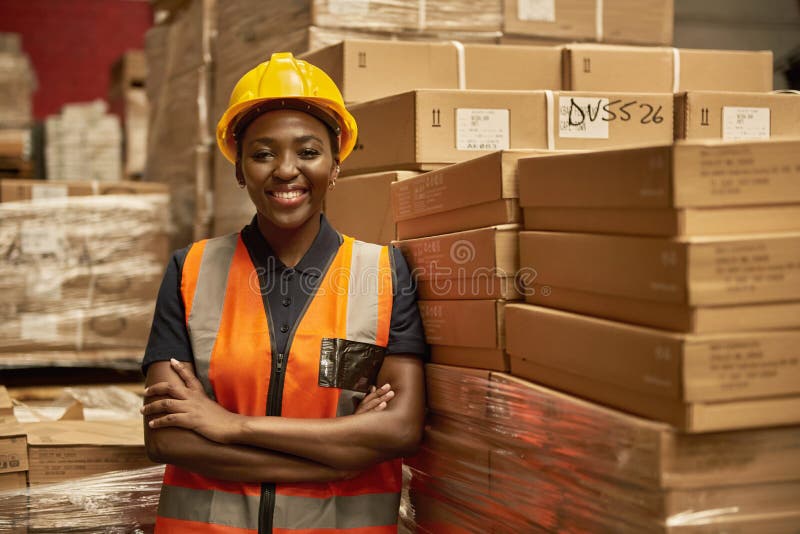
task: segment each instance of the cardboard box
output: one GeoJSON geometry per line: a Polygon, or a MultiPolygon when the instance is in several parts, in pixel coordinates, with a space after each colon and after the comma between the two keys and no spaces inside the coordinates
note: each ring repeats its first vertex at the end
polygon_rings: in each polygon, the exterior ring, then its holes
{"type": "Polygon", "coordinates": [[[800,136],[800,96],[793,94],[782,94],[711,92],[694,91],[675,95],[675,139],[713,139],[736,140],[768,139],[789,136],[800,136]]]}
{"type": "Polygon", "coordinates": [[[416,176],[417,173],[408,171],[389,172],[348,177],[339,179],[334,189],[326,194],[324,211],[331,224],[339,231],[363,241],[381,244],[388,244],[397,238],[395,219],[391,210],[390,187],[393,183],[416,176]]]}
{"type": "Polygon", "coordinates": [[[563,59],[564,89],[574,91],[676,92],[683,91],[738,91],[767,92],[773,90],[773,55],[771,51],[742,51],[665,48],[573,43],[563,47],[563,59]]]}
{"type": "Polygon", "coordinates": [[[687,432],[706,432],[800,423],[800,403],[797,359],[791,349],[800,336],[800,330],[792,330],[705,335],[683,335],[578,315],[535,306],[510,304],[506,308],[506,339],[512,374],[636,414],[669,423],[687,432]]]}
{"type": "Polygon", "coordinates": [[[111,471],[141,468],[153,465],[145,455],[143,430],[141,418],[129,420],[99,421],[64,421],[29,423],[23,425],[28,436],[28,446],[30,466],[29,479],[31,485],[47,483],[54,483],[111,471]]]}
{"type": "Polygon", "coordinates": [[[420,88],[433,89],[485,89],[510,90],[561,89],[561,60],[559,48],[553,47],[508,46],[462,43],[457,41],[419,42],[354,39],[347,39],[336,44],[304,54],[301,57],[330,75],[341,91],[346,102],[351,103],[368,101],[420,88]],[[519,65],[537,65],[535,69],[519,69],[519,65]]]}
{"type": "Polygon", "coordinates": [[[661,329],[690,333],[707,333],[800,328],[800,301],[720,306],[699,306],[651,301],[596,293],[534,283],[521,289],[526,302],[532,304],[661,329]]]}
{"type": "Polygon", "coordinates": [[[537,232],[525,231],[520,233],[520,268],[535,270],[536,276],[527,278],[530,283],[634,299],[695,306],[730,305],[800,300],[800,233],[767,234],[748,236],[739,235],[689,238],[673,238],[639,237],[553,232],[537,232]]]}
{"type": "MultiPolygon", "coordinates": [[[[0,418],[0,474],[19,473],[25,474],[28,469],[27,440],[25,429],[17,422],[12,413],[11,415],[5,415],[0,418]]],[[[10,484],[14,483],[15,478],[10,476],[11,480],[10,484]]]]}
{"type": "Polygon", "coordinates": [[[147,75],[147,69],[146,58],[144,50],[129,50],[124,53],[112,64],[110,72],[109,93],[109,99],[112,100],[120,97],[128,90],[133,87],[144,88],[147,75]]]}
{"type": "Polygon", "coordinates": [[[496,449],[512,452],[527,450],[533,456],[545,459],[553,466],[570,466],[561,473],[577,471],[608,480],[618,481],[639,489],[686,489],[796,481],[798,471],[786,466],[797,466],[800,461],[800,425],[703,434],[685,434],[669,425],[635,416],[563,393],[528,380],[501,373],[430,364],[426,368],[426,380],[433,411],[457,423],[463,429],[468,425],[478,428],[473,437],[490,439],[496,449]]]}
{"type": "MultiPolygon", "coordinates": [[[[0,473],[0,492],[5,491],[10,491],[21,490],[27,488],[27,472],[23,471],[7,473],[0,473]]],[[[24,506],[23,502],[19,503],[24,506]]]]}
{"type": "Polygon", "coordinates": [[[506,302],[502,300],[419,300],[418,304],[425,332],[426,342],[431,345],[430,361],[434,363],[504,371],[508,369],[508,364],[504,349],[504,339],[503,310],[506,302]]]}
{"type": "Polygon", "coordinates": [[[418,90],[352,106],[351,110],[359,125],[359,138],[355,150],[343,165],[343,173],[352,174],[388,169],[432,170],[499,150],[530,149],[581,150],[648,144],[668,143],[672,141],[672,95],[664,93],[585,93],[534,91],[418,90]]]}
{"type": "Polygon", "coordinates": [[[512,224],[492,227],[423,238],[399,241],[394,243],[401,249],[418,284],[418,296],[424,300],[482,299],[518,299],[515,279],[518,269],[518,244],[517,239],[518,227],[512,224]]]}
{"type": "Polygon", "coordinates": [[[11,398],[5,386],[0,385],[0,417],[13,417],[13,403],[11,398]]]}
{"type": "Polygon", "coordinates": [[[670,236],[679,236],[796,231],[800,226],[800,140],[783,140],[740,142],[708,141],[688,141],[665,146],[602,151],[583,154],[563,154],[521,159],[519,165],[520,203],[525,212],[525,229],[670,236]]]}
{"type": "Polygon", "coordinates": [[[408,180],[398,181],[391,185],[392,205],[394,217],[397,222],[398,240],[435,235],[496,225],[520,223],[520,213],[518,203],[519,191],[517,169],[517,161],[521,158],[545,152],[535,151],[499,151],[439,169],[408,180]]]}
{"type": "Polygon", "coordinates": [[[167,186],[163,184],[131,181],[108,182],[104,181],[75,181],[63,180],[55,181],[11,179],[0,179],[0,202],[26,201],[30,200],[35,201],[44,199],[82,196],[105,195],[166,194],[168,190],[167,186]]]}
{"type": "Polygon", "coordinates": [[[561,39],[655,45],[671,45],[673,37],[673,0],[652,0],[645,6],[635,0],[606,0],[599,2],[592,0],[552,0],[548,2],[533,0],[504,0],[504,33],[535,36],[561,39]]]}

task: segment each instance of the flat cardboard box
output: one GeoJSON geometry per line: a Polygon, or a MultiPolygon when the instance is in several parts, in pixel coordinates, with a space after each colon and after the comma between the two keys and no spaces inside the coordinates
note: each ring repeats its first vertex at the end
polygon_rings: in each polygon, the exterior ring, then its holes
{"type": "Polygon", "coordinates": [[[520,233],[520,268],[534,271],[537,275],[527,280],[537,284],[642,300],[697,306],[736,305],[800,300],[800,233],[784,233],[683,238],[637,237],[579,233],[524,231],[520,233]]]}
{"type": "Polygon", "coordinates": [[[514,224],[520,222],[520,214],[517,200],[519,196],[517,161],[522,158],[544,153],[540,151],[498,151],[420,175],[411,179],[396,182],[391,185],[392,208],[398,227],[398,239],[406,239],[466,230],[501,224],[514,224]]]}
{"type": "Polygon", "coordinates": [[[16,473],[21,472],[24,474],[28,469],[28,460],[26,431],[17,421],[13,415],[5,415],[0,418],[0,474],[16,473]]]}
{"type": "Polygon", "coordinates": [[[432,170],[499,150],[534,149],[579,150],[666,143],[673,141],[671,117],[673,102],[672,93],[610,93],[525,91],[441,90],[418,90],[355,105],[350,108],[359,125],[359,138],[353,153],[343,165],[343,174],[355,174],[385,170],[432,170]]]}
{"type": "Polygon", "coordinates": [[[554,465],[567,465],[570,472],[577,471],[643,489],[694,489],[797,481],[800,464],[800,426],[792,426],[700,434],[686,434],[667,424],[646,419],[575,397],[522,378],[496,372],[488,373],[470,369],[429,364],[426,368],[427,387],[435,403],[434,412],[458,423],[461,428],[476,427],[475,437],[486,437],[500,450],[528,450],[532,456],[547,458],[554,465]]]}
{"type": "Polygon", "coordinates": [[[392,183],[414,177],[417,173],[409,171],[395,171],[382,173],[354,176],[338,179],[335,188],[326,194],[324,211],[331,224],[340,232],[363,241],[385,245],[397,239],[395,220],[391,210],[390,187],[392,183]]]}
{"type": "Polygon", "coordinates": [[[422,238],[399,241],[395,243],[403,253],[416,280],[420,298],[428,300],[482,299],[514,298],[517,290],[515,279],[518,268],[518,244],[517,239],[518,225],[500,225],[492,227],[422,238]]]}
{"type": "Polygon", "coordinates": [[[800,328],[800,301],[721,306],[692,306],[605,295],[592,292],[538,284],[534,284],[521,290],[527,303],[634,324],[662,329],[696,334],[800,328]]]}
{"type": "Polygon", "coordinates": [[[655,0],[644,6],[636,0],[606,0],[599,2],[592,0],[554,0],[550,2],[541,2],[533,0],[504,0],[504,33],[561,39],[653,45],[672,45],[674,11],[673,0],[655,0]],[[598,7],[602,7],[602,13],[597,12],[598,7]]]}
{"type": "Polygon", "coordinates": [[[790,136],[800,136],[800,96],[795,94],[743,92],[715,92],[693,91],[675,95],[675,119],[674,130],[676,139],[712,139],[735,140],[769,139],[790,136]]]}
{"type": "Polygon", "coordinates": [[[721,208],[739,206],[746,207],[800,203],[800,138],[765,141],[731,142],[719,141],[680,141],[668,146],[643,147],[572,154],[553,154],[546,157],[524,158],[518,162],[520,201],[521,207],[568,208],[618,208],[639,209],[672,208],[721,208]]]}
{"type": "Polygon", "coordinates": [[[561,89],[561,52],[557,47],[508,46],[462,43],[456,41],[422,42],[357,39],[346,39],[338,43],[303,54],[301,58],[320,68],[330,75],[342,92],[345,101],[349,103],[363,102],[420,88],[433,89],[481,89],[512,90],[561,89]],[[536,65],[535,69],[519,69],[518,65],[536,65]]]}
{"type": "Polygon", "coordinates": [[[792,348],[800,337],[800,330],[791,330],[700,335],[685,335],[609,321],[525,304],[509,304],[506,308],[506,347],[510,357],[512,374],[636,414],[669,423],[687,432],[707,432],[800,423],[800,402],[797,359],[792,354],[792,348]]]}
{"type": "MultiPolygon", "coordinates": [[[[4,473],[0,473],[0,492],[7,491],[12,491],[25,489],[27,486],[27,472],[23,471],[18,472],[4,473]]],[[[23,507],[25,503],[21,503],[23,507]]]]}
{"type": "Polygon", "coordinates": [[[419,300],[418,304],[425,332],[426,342],[431,345],[431,362],[435,363],[504,371],[508,369],[508,363],[504,351],[504,339],[503,310],[506,302],[502,300],[419,300]]]}
{"type": "Polygon", "coordinates": [[[712,50],[574,43],[564,46],[562,62],[565,90],[580,91],[676,92],[683,91],[738,91],[767,92],[773,90],[773,55],[771,51],[752,51],[712,50]]]}
{"type": "Polygon", "coordinates": [[[64,421],[29,423],[23,424],[28,436],[28,448],[30,465],[29,478],[30,484],[54,483],[111,471],[141,468],[153,465],[148,459],[145,452],[143,430],[141,418],[128,420],[98,421],[64,421]]]}
{"type": "Polygon", "coordinates": [[[29,200],[35,201],[43,199],[82,196],[107,195],[166,194],[168,190],[167,185],[156,183],[129,181],[99,181],[95,180],[77,181],[62,180],[54,181],[27,179],[0,179],[0,202],[24,201],[29,200]]]}

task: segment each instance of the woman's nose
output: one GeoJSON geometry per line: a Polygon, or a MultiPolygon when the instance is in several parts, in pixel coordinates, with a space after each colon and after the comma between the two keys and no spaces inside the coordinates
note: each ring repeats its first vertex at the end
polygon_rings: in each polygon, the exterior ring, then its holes
{"type": "Polygon", "coordinates": [[[283,155],[278,159],[276,168],[273,173],[274,177],[284,180],[290,180],[299,174],[299,170],[297,164],[297,158],[292,155],[283,155]]]}

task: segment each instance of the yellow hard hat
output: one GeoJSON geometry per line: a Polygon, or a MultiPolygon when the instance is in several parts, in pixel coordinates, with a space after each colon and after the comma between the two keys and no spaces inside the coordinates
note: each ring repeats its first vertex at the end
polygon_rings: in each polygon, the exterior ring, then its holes
{"type": "Polygon", "coordinates": [[[336,85],[324,71],[305,61],[294,58],[291,53],[274,53],[269,60],[258,65],[243,76],[234,87],[227,109],[217,125],[217,143],[224,156],[234,164],[237,156],[236,139],[237,125],[252,112],[256,115],[269,109],[301,109],[326,122],[339,136],[339,157],[341,162],[351,153],[357,139],[357,125],[354,118],[346,109],[341,93],[336,85]]]}

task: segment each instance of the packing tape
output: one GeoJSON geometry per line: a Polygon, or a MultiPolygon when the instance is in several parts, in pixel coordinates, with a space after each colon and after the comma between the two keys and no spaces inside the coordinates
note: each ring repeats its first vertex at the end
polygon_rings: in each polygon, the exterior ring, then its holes
{"type": "Polygon", "coordinates": [[[423,30],[426,28],[427,20],[427,5],[426,0],[418,0],[418,30],[423,30]]]}
{"type": "Polygon", "coordinates": [[[84,338],[83,332],[84,312],[80,309],[75,309],[76,326],[76,330],[75,347],[77,351],[83,350],[83,346],[84,338]]]}
{"type": "Polygon", "coordinates": [[[455,47],[457,55],[458,83],[458,89],[462,90],[466,89],[465,54],[465,48],[462,42],[456,40],[452,40],[451,43],[455,47]]]}
{"type": "Polygon", "coordinates": [[[547,150],[555,150],[554,126],[555,127],[553,118],[554,112],[554,96],[552,90],[545,90],[546,106],[546,118],[547,140],[547,150]]]}
{"type": "Polygon", "coordinates": [[[91,185],[92,195],[99,195],[100,193],[100,189],[98,180],[91,180],[91,185]]]}
{"type": "Polygon", "coordinates": [[[680,52],[678,48],[672,47],[673,61],[673,79],[672,92],[675,93],[679,92],[680,84],[680,74],[681,70],[680,61],[680,52]]]}
{"type": "Polygon", "coordinates": [[[596,0],[596,16],[595,20],[596,32],[596,39],[598,42],[602,42],[604,37],[603,16],[603,0],[596,0]]]}

